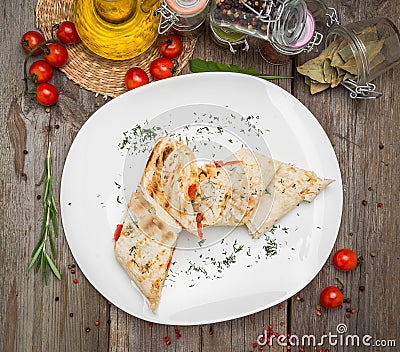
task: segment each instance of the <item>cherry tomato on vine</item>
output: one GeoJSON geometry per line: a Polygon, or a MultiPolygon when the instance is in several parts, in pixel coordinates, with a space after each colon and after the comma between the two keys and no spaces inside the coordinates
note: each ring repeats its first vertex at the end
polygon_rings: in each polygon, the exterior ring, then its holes
{"type": "Polygon", "coordinates": [[[183,48],[183,44],[181,38],[173,34],[169,34],[171,35],[163,35],[160,39],[158,43],[158,48],[162,56],[166,58],[173,59],[177,58],[181,53],[183,48]]]}
{"type": "Polygon", "coordinates": [[[37,86],[36,93],[36,99],[38,103],[45,106],[49,106],[53,105],[57,102],[59,94],[57,89],[54,85],[47,83],[42,83],[37,86]]]}
{"type": "Polygon", "coordinates": [[[56,67],[61,67],[65,65],[68,59],[68,53],[66,49],[63,45],[56,43],[52,43],[45,46],[43,57],[51,66],[56,67]]]}
{"type": "Polygon", "coordinates": [[[80,38],[78,34],[74,23],[70,21],[65,21],[60,24],[58,30],[57,28],[56,34],[58,38],[62,43],[67,44],[75,44],[79,42],[80,38]]]}
{"type": "Polygon", "coordinates": [[[167,78],[172,77],[172,76],[174,72],[174,64],[170,59],[166,58],[158,58],[153,61],[150,66],[150,72],[154,79],[159,80],[167,78]]]}
{"type": "MultiPolygon", "coordinates": [[[[21,43],[23,50],[27,53],[28,53],[33,49],[39,45],[44,41],[44,37],[39,32],[35,31],[28,31],[23,35],[21,39],[21,43]]],[[[40,48],[35,51],[34,51],[32,55],[38,55],[42,53],[42,49],[40,48]]]]}
{"type": "Polygon", "coordinates": [[[334,266],[338,269],[342,271],[350,271],[356,268],[358,263],[358,259],[356,253],[350,249],[346,248],[344,248],[339,250],[334,254],[333,259],[334,266]]]}
{"type": "Polygon", "coordinates": [[[47,62],[43,60],[39,60],[34,62],[33,62],[29,69],[29,74],[32,80],[36,83],[43,83],[47,82],[52,78],[53,74],[53,70],[52,66],[47,63],[47,62]]]}
{"type": "Polygon", "coordinates": [[[323,306],[329,309],[335,308],[341,306],[344,300],[344,297],[342,293],[337,286],[328,286],[321,292],[320,297],[320,301],[323,306]]]}
{"type": "Polygon", "coordinates": [[[142,69],[138,67],[133,67],[126,72],[125,77],[125,84],[127,89],[130,90],[146,84],[149,83],[149,78],[146,72],[142,69]]]}

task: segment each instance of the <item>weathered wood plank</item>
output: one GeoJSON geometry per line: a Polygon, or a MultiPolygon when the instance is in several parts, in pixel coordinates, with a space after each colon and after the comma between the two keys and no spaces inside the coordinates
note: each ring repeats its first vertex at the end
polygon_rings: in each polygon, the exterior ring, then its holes
{"type": "Polygon", "coordinates": [[[59,185],[65,158],[72,140],[83,123],[96,108],[96,101],[102,103],[102,99],[80,89],[69,81],[60,72],[56,72],[52,82],[61,89],[60,103],[48,113],[29,98],[22,96],[22,65],[24,57],[19,43],[22,35],[27,30],[34,29],[34,9],[36,2],[32,1],[28,3],[8,2],[2,12],[1,31],[2,42],[8,49],[1,52],[1,76],[4,78],[1,83],[1,169],[1,189],[0,193],[1,207],[0,219],[1,225],[0,247],[2,262],[1,278],[2,282],[2,295],[5,299],[1,305],[2,331],[8,331],[5,338],[0,334],[0,349],[7,351],[45,350],[58,351],[70,351],[107,350],[108,342],[107,314],[108,306],[104,298],[99,295],[76,268],[77,273],[73,276],[69,271],[67,266],[74,262],[67,245],[61,227],[60,236],[55,242],[60,257],[56,261],[64,278],[61,283],[51,277],[47,286],[43,284],[39,275],[26,271],[33,247],[38,239],[43,211],[42,200],[36,198],[42,196],[43,188],[35,186],[41,175],[48,142],[51,138],[53,145],[53,154],[55,195],[59,193],[59,185]],[[80,283],[76,286],[72,281],[75,276],[80,283]],[[100,320],[100,327],[95,327],[95,320],[100,320]],[[91,327],[91,333],[84,332],[87,326],[91,327]]]}
{"type": "MultiPolygon", "coordinates": [[[[374,82],[383,90],[385,95],[377,101],[357,101],[350,99],[346,90],[341,87],[312,96],[308,92],[301,77],[296,78],[294,94],[309,108],[321,123],[333,143],[342,173],[344,192],[343,214],[341,227],[334,250],[345,247],[351,248],[364,257],[365,264],[353,272],[345,273],[337,271],[332,264],[332,254],[316,278],[299,294],[304,297],[304,302],[292,301],[291,330],[300,336],[304,334],[315,334],[317,338],[329,333],[336,334],[337,325],[342,323],[347,325],[347,334],[370,335],[377,339],[399,339],[399,320],[387,311],[385,302],[390,302],[390,311],[399,311],[399,298],[393,294],[391,283],[399,287],[399,255],[400,242],[396,233],[399,226],[399,212],[398,207],[400,183],[399,178],[394,176],[399,174],[399,164],[393,161],[399,158],[399,147],[392,143],[399,138],[398,121],[399,105],[397,83],[400,72],[396,69],[385,74],[374,82]],[[339,278],[345,285],[345,297],[351,298],[351,303],[343,305],[343,308],[329,311],[322,309],[322,316],[317,317],[315,307],[319,302],[319,294],[325,286],[338,284],[334,278],[339,278]],[[355,314],[349,313],[346,309],[355,309],[355,314]],[[384,204],[381,209],[377,205],[380,201],[384,204]],[[382,149],[378,148],[380,143],[386,146],[382,149]],[[365,287],[365,291],[360,291],[359,286],[365,287]],[[367,205],[362,205],[363,200],[368,201],[367,205]],[[376,257],[371,257],[372,252],[376,252],[376,257]]],[[[354,2],[342,1],[333,5],[343,13],[342,22],[347,22],[378,15],[389,16],[394,20],[399,19],[399,8],[392,2],[382,2],[368,1],[359,6],[354,2]]],[[[339,346],[333,348],[338,351],[358,351],[363,347],[339,346]]],[[[305,58],[301,56],[298,62],[304,62],[305,58]]],[[[330,348],[326,341],[323,348],[330,348]]]]}

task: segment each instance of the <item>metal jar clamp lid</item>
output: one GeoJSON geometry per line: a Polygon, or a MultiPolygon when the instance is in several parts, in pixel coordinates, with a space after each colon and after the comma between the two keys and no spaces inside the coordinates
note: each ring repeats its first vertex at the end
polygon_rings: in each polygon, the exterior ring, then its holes
{"type": "Polygon", "coordinates": [[[342,49],[338,52],[344,62],[341,67],[347,71],[346,78],[340,84],[350,91],[350,97],[356,99],[372,99],[377,98],[383,95],[371,81],[400,63],[400,32],[394,23],[387,18],[380,17],[368,19],[344,25],[335,25],[331,27],[326,38],[326,45],[330,44],[335,40],[341,45],[342,49]]]}
{"type": "Polygon", "coordinates": [[[172,28],[185,32],[189,32],[194,30],[201,26],[205,20],[208,10],[209,0],[164,0],[161,4],[160,8],[155,11],[156,15],[160,14],[160,19],[158,27],[158,34],[164,34],[172,28]]]}

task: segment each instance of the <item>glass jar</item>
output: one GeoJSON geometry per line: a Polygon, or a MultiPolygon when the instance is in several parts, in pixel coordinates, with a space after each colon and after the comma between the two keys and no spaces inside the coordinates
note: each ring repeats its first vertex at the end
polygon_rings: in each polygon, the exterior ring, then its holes
{"type": "Polygon", "coordinates": [[[280,46],[288,46],[296,44],[302,33],[306,22],[307,9],[304,0],[289,0],[283,1],[279,0],[275,1],[271,0],[249,0],[245,1],[237,0],[213,0],[212,2],[210,15],[213,22],[220,27],[227,28],[252,36],[273,42],[280,46]]]}
{"type": "Polygon", "coordinates": [[[290,56],[286,54],[282,53],[274,48],[270,42],[263,40],[259,40],[258,43],[258,51],[260,55],[264,60],[270,64],[275,65],[285,65],[291,62],[291,56],[290,56]]]}
{"type": "Polygon", "coordinates": [[[304,28],[296,43],[288,46],[280,45],[274,41],[270,42],[259,42],[259,52],[262,58],[268,62],[277,65],[287,64],[293,56],[303,52],[317,51],[319,46],[323,41],[329,28],[334,24],[340,23],[335,9],[326,5],[322,0],[306,0],[305,2],[307,7],[306,20],[304,28]]]}
{"type": "Polygon", "coordinates": [[[89,50],[102,57],[114,60],[123,60],[135,57],[147,50],[155,41],[158,35],[157,31],[158,19],[154,13],[158,6],[158,0],[76,0],[74,7],[74,20],[77,31],[83,43],[89,50]]]}
{"type": "Polygon", "coordinates": [[[336,54],[331,63],[340,69],[345,71],[345,75],[341,84],[349,90],[351,98],[375,98],[381,96],[381,92],[376,91],[376,86],[371,81],[396,65],[400,63],[400,36],[399,31],[393,23],[388,18],[375,18],[345,25],[335,25],[330,28],[326,38],[326,47],[334,41],[338,41],[339,46],[336,50],[336,54]]]}
{"type": "Polygon", "coordinates": [[[158,34],[164,34],[171,29],[177,34],[186,37],[195,37],[199,36],[204,28],[203,25],[207,16],[209,8],[209,0],[164,0],[161,4],[160,8],[156,10],[156,14],[160,14],[160,19],[158,27],[158,34]]]}
{"type": "Polygon", "coordinates": [[[259,42],[258,47],[261,57],[268,62],[275,65],[287,64],[290,60],[291,56],[299,54],[300,52],[312,50],[315,46],[320,44],[322,40],[322,37],[316,28],[316,22],[311,12],[307,8],[306,13],[306,21],[302,31],[293,45],[282,45],[273,40],[270,42],[264,41],[259,42]]]}
{"type": "Polygon", "coordinates": [[[247,35],[228,29],[220,27],[213,23],[211,18],[209,22],[210,26],[211,38],[216,44],[224,48],[228,48],[231,52],[235,54],[237,50],[241,49],[248,52],[249,46],[247,39],[247,35]]]}

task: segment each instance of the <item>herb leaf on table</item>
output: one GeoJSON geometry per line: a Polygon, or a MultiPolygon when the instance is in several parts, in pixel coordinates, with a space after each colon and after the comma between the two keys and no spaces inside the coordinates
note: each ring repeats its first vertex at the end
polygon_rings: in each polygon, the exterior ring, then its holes
{"type": "Polygon", "coordinates": [[[239,66],[231,64],[232,65],[227,65],[222,63],[211,61],[206,61],[198,58],[190,60],[190,69],[193,73],[206,72],[229,72],[240,73],[258,77],[264,79],[270,80],[274,79],[287,78],[294,78],[289,76],[284,76],[270,75],[257,72],[255,69],[251,68],[245,69],[239,66]]]}

